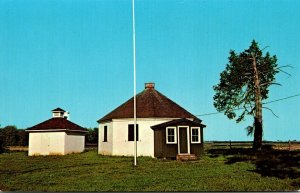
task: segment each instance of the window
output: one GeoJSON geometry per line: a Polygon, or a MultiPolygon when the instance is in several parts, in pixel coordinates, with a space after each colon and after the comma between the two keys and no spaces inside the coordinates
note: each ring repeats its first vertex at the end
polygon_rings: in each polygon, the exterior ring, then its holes
{"type": "MultiPolygon", "coordinates": [[[[129,124],[128,127],[128,141],[134,141],[134,124],[129,124]]],[[[139,131],[138,127],[138,123],[136,126],[136,141],[140,140],[139,139],[139,132],[137,131],[139,131]]]]}
{"type": "Polygon", "coordinates": [[[169,144],[176,144],[177,142],[176,127],[167,127],[166,130],[166,143],[169,144]]]}
{"type": "Polygon", "coordinates": [[[59,117],[60,115],[60,113],[54,113],[54,117],[59,117]]]}
{"type": "Polygon", "coordinates": [[[103,142],[107,142],[107,126],[104,126],[104,133],[103,137],[104,135],[103,142]]]}
{"type": "Polygon", "coordinates": [[[191,127],[191,143],[201,143],[200,132],[200,128],[198,127],[191,127]]]}

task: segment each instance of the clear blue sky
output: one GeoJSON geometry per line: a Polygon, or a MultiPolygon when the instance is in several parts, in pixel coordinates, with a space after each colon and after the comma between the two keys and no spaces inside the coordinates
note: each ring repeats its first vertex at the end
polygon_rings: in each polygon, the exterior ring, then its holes
{"type": "MultiPolygon", "coordinates": [[[[132,21],[132,13],[131,0],[1,0],[0,5],[0,126],[15,125],[19,128],[28,128],[51,117],[51,110],[57,107],[70,111],[72,121],[84,127],[97,127],[97,120],[133,96],[132,21]]],[[[278,74],[277,79],[283,86],[271,86],[269,101],[300,93],[300,1],[296,0],[188,0],[136,0],[137,92],[143,91],[145,82],[156,82],[156,89],[195,115],[216,112],[213,106],[213,85],[218,84],[220,72],[224,70],[230,48],[240,52],[249,47],[253,38],[260,43],[261,47],[270,46],[267,50],[272,54],[277,54],[279,66],[290,64],[295,68],[287,70],[293,75],[278,74]]],[[[300,140],[300,96],[267,105],[280,117],[273,116],[271,112],[264,110],[264,140],[300,140]]],[[[254,121],[249,116],[241,125],[221,114],[200,117],[206,126],[204,140],[252,140],[252,137],[246,137],[245,127],[254,121]]]]}

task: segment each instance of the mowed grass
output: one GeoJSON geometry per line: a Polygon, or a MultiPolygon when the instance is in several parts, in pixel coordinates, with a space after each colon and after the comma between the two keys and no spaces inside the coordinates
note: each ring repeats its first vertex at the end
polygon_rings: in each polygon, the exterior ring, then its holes
{"type": "Polygon", "coordinates": [[[287,191],[289,190],[294,191],[300,189],[300,178],[279,178],[275,176],[263,176],[259,172],[255,172],[257,166],[250,160],[244,160],[228,164],[228,159],[232,159],[232,155],[221,155],[216,156],[208,153],[199,160],[192,162],[183,162],[172,160],[157,159],[146,157],[138,157],[138,166],[133,167],[133,157],[114,157],[98,155],[96,150],[91,150],[80,154],[74,154],[63,156],[45,156],[31,157],[27,156],[27,152],[17,152],[5,153],[0,155],[0,190],[5,191],[287,191]]]}

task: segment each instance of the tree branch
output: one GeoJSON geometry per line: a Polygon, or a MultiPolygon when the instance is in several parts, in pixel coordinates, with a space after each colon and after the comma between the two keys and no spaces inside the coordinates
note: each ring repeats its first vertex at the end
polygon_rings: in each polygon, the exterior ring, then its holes
{"type": "Polygon", "coordinates": [[[262,49],[260,50],[262,51],[269,47],[270,46],[266,46],[262,49]]]}
{"type": "Polygon", "coordinates": [[[278,70],[288,75],[289,76],[290,76],[292,75],[288,73],[279,68],[278,69],[278,70]]]}
{"type": "Polygon", "coordinates": [[[283,65],[285,66],[280,66],[274,69],[286,68],[285,67],[293,68],[293,66],[289,65],[283,65]]]}
{"type": "MultiPolygon", "coordinates": [[[[281,68],[287,68],[285,67],[294,68],[290,65],[283,65],[285,66],[280,66],[273,69],[277,70],[282,71],[281,68]]],[[[261,74],[272,72],[273,71],[267,70],[265,71],[259,71],[260,75],[261,74]]],[[[289,73],[286,74],[291,75],[289,73]]]]}
{"type": "Polygon", "coordinates": [[[272,85],[272,84],[280,86],[283,86],[279,83],[271,82],[266,82],[259,85],[261,86],[268,85],[272,85]]]}
{"type": "Polygon", "coordinates": [[[266,107],[261,107],[266,109],[270,111],[271,111],[271,112],[275,117],[279,118],[270,108],[266,107]]]}

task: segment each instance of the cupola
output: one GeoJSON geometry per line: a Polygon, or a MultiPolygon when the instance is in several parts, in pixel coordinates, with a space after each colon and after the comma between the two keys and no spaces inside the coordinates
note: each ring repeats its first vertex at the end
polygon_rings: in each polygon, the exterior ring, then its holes
{"type": "Polygon", "coordinates": [[[60,108],[55,108],[57,109],[52,110],[52,117],[55,118],[64,118],[69,119],[69,112],[66,111],[60,108]]]}

